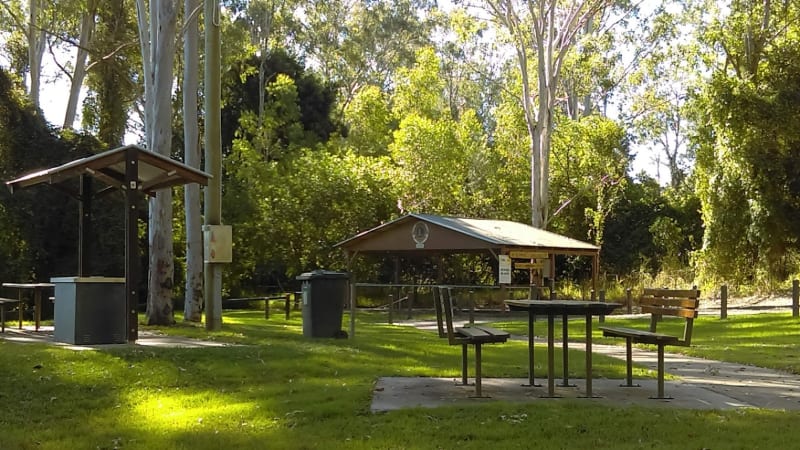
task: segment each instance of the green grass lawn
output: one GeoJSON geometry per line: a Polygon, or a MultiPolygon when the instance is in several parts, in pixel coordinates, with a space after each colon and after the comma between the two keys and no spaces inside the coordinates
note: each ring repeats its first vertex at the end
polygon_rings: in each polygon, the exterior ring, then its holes
{"type": "MultiPolygon", "coordinates": [[[[712,448],[788,448],[796,446],[798,413],[761,410],[717,411],[605,407],[569,399],[531,404],[480,402],[470,406],[404,410],[377,414],[369,412],[373,385],[380,376],[459,376],[460,351],[432,333],[383,323],[385,316],[359,314],[355,340],[303,339],[299,316],[287,321],[277,314],[267,321],[259,311],[225,312],[223,332],[207,333],[203,328],[184,325],[158,329],[162,332],[242,344],[223,348],[173,349],[136,346],[90,351],[75,351],[42,344],[20,344],[0,341],[0,449],[188,449],[251,448],[258,449],[355,448],[376,449],[525,448],[712,448]]],[[[696,324],[695,347],[686,350],[694,354],[797,371],[798,320],[782,315],[734,316],[725,321],[702,317],[696,324]]],[[[484,376],[526,377],[526,343],[517,341],[489,348],[484,355],[484,376]]],[[[595,376],[623,378],[624,362],[595,355],[595,376]]],[[[572,358],[576,378],[582,375],[581,356],[572,358]]],[[[581,337],[581,322],[570,323],[572,336],[581,337]]],[[[537,348],[537,363],[544,361],[545,347],[537,348]]],[[[499,323],[510,328],[525,325],[521,322],[499,323]]],[[[537,376],[544,376],[545,368],[537,365],[537,376]]]]}

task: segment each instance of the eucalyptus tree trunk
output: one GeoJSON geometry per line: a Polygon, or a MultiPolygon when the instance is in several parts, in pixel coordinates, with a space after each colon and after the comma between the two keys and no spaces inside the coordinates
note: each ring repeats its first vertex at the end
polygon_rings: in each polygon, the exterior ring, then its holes
{"type": "Polygon", "coordinates": [[[549,165],[552,134],[554,129],[553,114],[557,104],[558,87],[562,67],[570,51],[574,49],[579,32],[605,8],[612,4],[612,0],[582,0],[570,2],[561,2],[557,0],[484,0],[488,10],[496,22],[506,30],[515,49],[522,82],[522,105],[529,135],[531,168],[531,222],[534,227],[546,228],[549,220],[549,165]],[[529,73],[529,55],[536,55],[536,74],[535,85],[529,73]]]}
{"type": "Polygon", "coordinates": [[[79,44],[75,61],[75,65],[71,81],[70,92],[68,100],[63,124],[63,128],[73,128],[77,113],[77,107],[80,94],[86,74],[86,65],[93,34],[94,34],[97,2],[96,0],[90,0],[87,4],[87,8],[82,17],[79,40],[79,44]]]}
{"type": "MultiPolygon", "coordinates": [[[[170,157],[171,151],[172,128],[171,123],[173,64],[175,54],[177,11],[175,0],[152,0],[149,9],[149,28],[143,0],[137,0],[137,6],[139,29],[145,78],[145,131],[148,150],[170,157]]],[[[172,298],[174,283],[174,274],[172,224],[172,189],[164,189],[157,192],[156,196],[150,200],[149,211],[149,262],[147,308],[146,315],[148,324],[174,324],[172,298]]]]}
{"type": "Polygon", "coordinates": [[[40,102],[41,74],[42,57],[45,49],[46,35],[41,23],[39,19],[44,8],[43,0],[29,0],[29,7],[28,38],[28,57],[30,81],[29,92],[30,99],[34,105],[39,106],[40,102]]]}
{"type": "MultiPolygon", "coordinates": [[[[201,161],[198,125],[198,82],[199,64],[198,59],[199,37],[197,10],[200,5],[199,0],[184,0],[186,20],[184,42],[183,106],[184,130],[184,163],[199,170],[201,161]]],[[[184,321],[200,322],[202,318],[203,297],[203,251],[200,188],[198,184],[192,183],[185,186],[184,194],[186,229],[186,262],[184,312],[184,321]]]]}

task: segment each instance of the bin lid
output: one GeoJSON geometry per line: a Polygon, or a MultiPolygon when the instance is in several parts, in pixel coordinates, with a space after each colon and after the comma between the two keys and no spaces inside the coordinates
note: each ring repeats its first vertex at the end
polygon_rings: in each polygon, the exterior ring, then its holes
{"type": "Polygon", "coordinates": [[[306,272],[296,277],[297,280],[306,280],[323,278],[330,279],[343,279],[349,278],[349,274],[345,272],[341,272],[325,270],[315,270],[310,272],[306,272]]]}

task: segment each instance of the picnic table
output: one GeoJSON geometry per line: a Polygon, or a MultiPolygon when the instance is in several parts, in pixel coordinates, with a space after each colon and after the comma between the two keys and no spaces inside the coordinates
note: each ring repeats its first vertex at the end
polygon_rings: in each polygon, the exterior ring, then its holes
{"type": "Polygon", "coordinates": [[[568,373],[568,343],[567,320],[569,315],[577,315],[584,316],[586,321],[586,397],[593,398],[592,389],[592,317],[609,314],[623,305],[616,303],[610,303],[595,301],[556,300],[506,300],[505,302],[511,310],[528,311],[529,382],[531,386],[536,386],[534,376],[534,323],[536,315],[547,315],[548,331],[547,339],[548,365],[548,390],[547,397],[555,397],[554,362],[554,329],[556,316],[561,316],[563,321],[563,382],[562,386],[569,386],[568,373]]]}
{"type": "MultiPolygon", "coordinates": [[[[23,290],[33,290],[34,308],[34,312],[35,330],[38,331],[40,327],[41,315],[42,291],[48,288],[52,288],[55,284],[42,282],[36,283],[3,283],[2,286],[8,288],[13,288],[17,289],[20,302],[22,302],[22,294],[23,290]]],[[[22,329],[23,311],[21,303],[19,306],[19,328],[22,329]]]]}

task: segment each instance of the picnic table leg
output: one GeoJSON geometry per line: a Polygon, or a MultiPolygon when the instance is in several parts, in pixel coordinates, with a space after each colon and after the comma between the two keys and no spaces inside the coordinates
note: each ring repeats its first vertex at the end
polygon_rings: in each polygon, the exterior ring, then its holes
{"type": "Polygon", "coordinates": [[[38,287],[34,289],[34,305],[35,331],[39,331],[41,318],[41,305],[42,289],[38,287]]]}
{"type": "Polygon", "coordinates": [[[569,382],[568,365],[569,365],[568,360],[568,315],[563,313],[562,318],[562,349],[563,353],[562,357],[563,361],[563,377],[562,384],[559,386],[566,387],[575,386],[573,383],[572,386],[569,382]]]}
{"type": "Polygon", "coordinates": [[[586,347],[585,349],[586,357],[586,398],[593,398],[592,387],[592,380],[593,376],[592,371],[592,314],[587,311],[585,320],[586,322],[585,329],[586,327],[586,347]]]}
{"type": "Polygon", "coordinates": [[[462,385],[468,385],[468,344],[462,344],[462,385]]]}
{"type": "Polygon", "coordinates": [[[475,344],[476,373],[475,379],[476,393],[476,397],[482,397],[481,386],[481,344],[475,344]]]}
{"type": "Polygon", "coordinates": [[[534,370],[534,325],[535,317],[533,313],[529,311],[528,324],[528,348],[529,370],[529,377],[528,384],[522,386],[531,387],[539,387],[542,386],[535,383],[534,370]]]}
{"type": "Polygon", "coordinates": [[[548,314],[548,397],[555,397],[554,366],[554,314],[548,314]]]}
{"type": "Polygon", "coordinates": [[[24,304],[22,300],[22,289],[18,289],[18,315],[19,323],[18,327],[21,331],[22,329],[23,315],[23,310],[24,304]]]}

